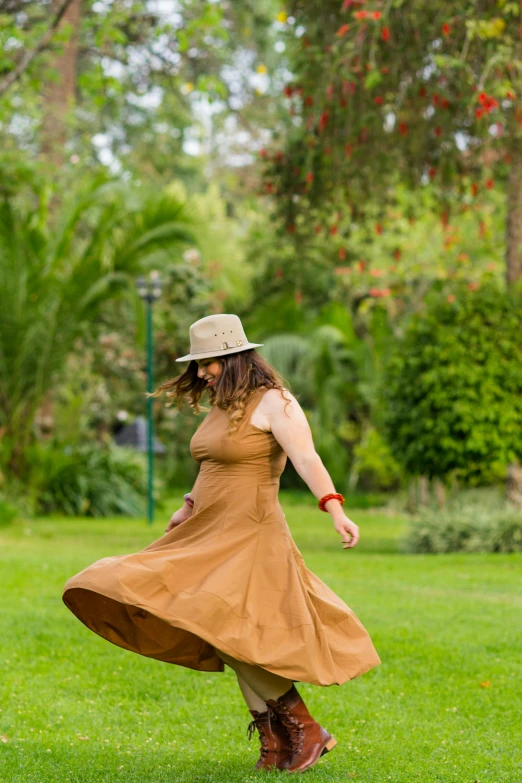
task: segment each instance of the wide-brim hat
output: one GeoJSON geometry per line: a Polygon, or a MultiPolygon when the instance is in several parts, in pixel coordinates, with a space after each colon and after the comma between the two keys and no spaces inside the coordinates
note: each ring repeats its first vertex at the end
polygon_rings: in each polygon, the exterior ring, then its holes
{"type": "Polygon", "coordinates": [[[175,360],[177,362],[224,356],[264,345],[249,342],[244,331],[240,318],[234,314],[215,314],[199,319],[190,326],[190,353],[175,360]]]}

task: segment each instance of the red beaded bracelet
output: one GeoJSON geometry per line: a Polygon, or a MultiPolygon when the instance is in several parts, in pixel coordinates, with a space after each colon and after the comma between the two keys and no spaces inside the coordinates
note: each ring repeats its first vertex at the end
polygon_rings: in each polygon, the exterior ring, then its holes
{"type": "Polygon", "coordinates": [[[325,503],[332,499],[338,499],[343,506],[345,500],[344,496],[339,493],[332,493],[324,496],[318,501],[318,506],[321,511],[327,512],[327,509],[324,508],[325,503]]]}

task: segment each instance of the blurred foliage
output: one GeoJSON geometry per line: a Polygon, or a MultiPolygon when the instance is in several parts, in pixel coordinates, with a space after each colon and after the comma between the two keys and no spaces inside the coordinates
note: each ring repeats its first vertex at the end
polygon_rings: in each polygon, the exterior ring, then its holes
{"type": "Polygon", "coordinates": [[[428,554],[437,554],[453,552],[480,552],[505,553],[522,551],[522,514],[520,510],[507,505],[489,507],[485,504],[457,502],[443,509],[423,509],[411,523],[401,544],[403,551],[411,553],[428,554]]]}
{"type": "Polygon", "coordinates": [[[132,450],[109,444],[105,446],[94,442],[61,449],[39,445],[31,447],[29,458],[30,470],[27,490],[33,496],[35,513],[61,513],[72,516],[109,516],[113,515],[144,516],[147,484],[146,461],[145,456],[132,450]]]}
{"type": "Polygon", "coordinates": [[[423,311],[412,316],[387,364],[382,387],[383,420],[388,441],[396,459],[409,474],[447,479],[453,477],[465,483],[483,483],[499,481],[505,477],[506,465],[522,456],[522,367],[520,363],[520,344],[522,332],[522,301],[520,293],[506,293],[492,281],[477,289],[455,284],[451,294],[430,291],[423,311]]]}

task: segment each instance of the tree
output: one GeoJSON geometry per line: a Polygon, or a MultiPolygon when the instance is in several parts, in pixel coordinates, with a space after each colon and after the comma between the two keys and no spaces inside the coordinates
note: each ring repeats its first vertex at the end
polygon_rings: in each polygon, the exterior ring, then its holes
{"type": "Polygon", "coordinates": [[[507,464],[520,462],[522,455],[522,370],[520,359],[522,324],[522,300],[519,292],[504,291],[491,280],[476,291],[456,283],[451,294],[430,291],[426,311],[413,315],[401,339],[387,361],[380,397],[386,434],[394,455],[410,476],[424,476],[448,482],[452,477],[469,485],[494,482],[506,478],[507,464]]]}
{"type": "Polygon", "coordinates": [[[426,4],[424,0],[377,2],[369,8],[363,0],[294,0],[291,11],[297,21],[287,35],[293,79],[283,90],[291,115],[279,150],[267,156],[267,180],[287,229],[302,246],[311,235],[317,211],[337,212],[356,222],[364,212],[364,203],[379,200],[383,213],[394,196],[394,188],[400,181],[415,189],[430,184],[437,190],[441,214],[445,221],[468,194],[475,198],[499,181],[506,194],[506,281],[510,286],[522,278],[522,48],[519,4],[508,0],[440,0],[435,4],[426,4]]]}
{"type": "Polygon", "coordinates": [[[23,213],[8,197],[0,204],[0,289],[2,293],[2,318],[0,323],[0,430],[10,472],[18,476],[23,470],[26,449],[31,440],[34,416],[45,395],[60,379],[76,341],[96,318],[107,301],[134,287],[134,275],[148,268],[169,266],[182,248],[194,243],[193,227],[182,203],[165,193],[132,192],[126,185],[99,179],[92,184],[81,182],[78,196],[69,198],[68,207],[49,225],[48,206],[49,194],[40,194],[35,209],[23,213]]]}

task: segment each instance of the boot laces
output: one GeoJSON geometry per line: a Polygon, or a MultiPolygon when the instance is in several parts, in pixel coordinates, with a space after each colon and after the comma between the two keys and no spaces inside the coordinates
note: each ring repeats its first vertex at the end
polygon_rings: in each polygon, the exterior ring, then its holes
{"type": "MultiPolygon", "coordinates": [[[[261,743],[261,754],[264,758],[268,752],[268,738],[263,724],[258,715],[248,724],[247,730],[248,740],[250,741],[256,729],[258,730],[261,743]]],[[[275,713],[273,712],[272,708],[268,708],[268,722],[270,732],[271,730],[271,718],[275,717],[275,713]]]]}
{"type": "Polygon", "coordinates": [[[305,735],[304,728],[304,724],[299,721],[290,711],[286,705],[281,704],[279,716],[286,729],[289,736],[292,754],[301,752],[304,742],[305,735]]]}

